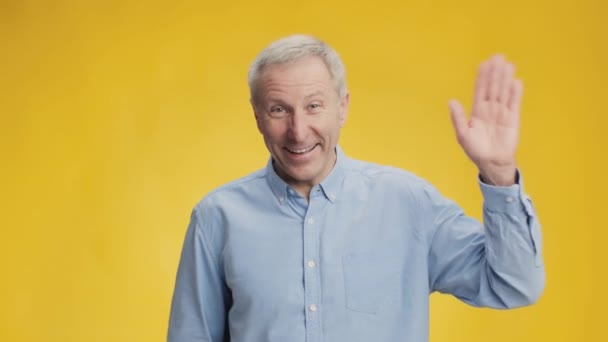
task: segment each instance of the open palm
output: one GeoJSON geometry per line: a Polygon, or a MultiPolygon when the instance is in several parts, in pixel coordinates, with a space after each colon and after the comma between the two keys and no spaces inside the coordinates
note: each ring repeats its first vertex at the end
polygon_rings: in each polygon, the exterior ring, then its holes
{"type": "Polygon", "coordinates": [[[480,64],[476,81],[474,101],[470,117],[467,119],[463,106],[457,101],[451,100],[449,104],[452,120],[456,133],[458,141],[467,155],[478,167],[483,175],[502,171],[515,169],[515,155],[519,137],[520,106],[523,89],[522,82],[514,78],[514,66],[506,61],[502,55],[495,55],[490,59],[480,64]]]}

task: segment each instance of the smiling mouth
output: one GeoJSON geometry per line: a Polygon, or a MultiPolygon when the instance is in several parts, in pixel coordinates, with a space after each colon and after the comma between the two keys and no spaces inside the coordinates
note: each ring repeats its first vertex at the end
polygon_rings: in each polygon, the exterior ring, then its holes
{"type": "Polygon", "coordinates": [[[284,148],[291,153],[296,154],[305,154],[312,151],[318,144],[314,144],[312,145],[302,149],[291,149],[287,147],[284,148]]]}

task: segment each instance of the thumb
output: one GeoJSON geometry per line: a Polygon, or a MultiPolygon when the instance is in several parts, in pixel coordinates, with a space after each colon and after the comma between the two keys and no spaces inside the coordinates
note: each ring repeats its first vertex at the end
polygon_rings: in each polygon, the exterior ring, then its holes
{"type": "Polygon", "coordinates": [[[448,103],[449,108],[453,125],[456,132],[457,137],[459,141],[466,135],[466,131],[468,127],[468,124],[465,112],[462,106],[458,101],[454,100],[450,100],[448,103]]]}

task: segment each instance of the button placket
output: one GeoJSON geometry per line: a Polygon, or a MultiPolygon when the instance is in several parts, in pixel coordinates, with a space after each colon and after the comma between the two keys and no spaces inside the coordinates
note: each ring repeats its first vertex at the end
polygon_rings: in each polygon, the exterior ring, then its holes
{"type": "Polygon", "coordinates": [[[319,260],[319,246],[318,244],[320,231],[319,223],[320,211],[323,207],[323,201],[310,201],[302,225],[304,242],[304,260],[303,266],[304,276],[304,283],[306,316],[306,329],[307,341],[316,341],[320,340],[321,324],[320,281],[317,260],[319,260]]]}

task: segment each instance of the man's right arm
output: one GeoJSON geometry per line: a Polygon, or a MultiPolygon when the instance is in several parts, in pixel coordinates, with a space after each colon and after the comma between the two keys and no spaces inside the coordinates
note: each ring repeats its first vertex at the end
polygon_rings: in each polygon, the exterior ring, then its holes
{"type": "Polygon", "coordinates": [[[197,341],[214,342],[229,341],[229,333],[227,327],[227,315],[230,299],[230,294],[224,280],[224,276],[219,257],[219,253],[213,245],[213,231],[211,226],[214,221],[209,213],[200,205],[192,213],[191,220],[186,234],[178,270],[171,308],[167,342],[193,342],[197,341]],[[204,216],[203,221],[200,216],[204,216]]]}

